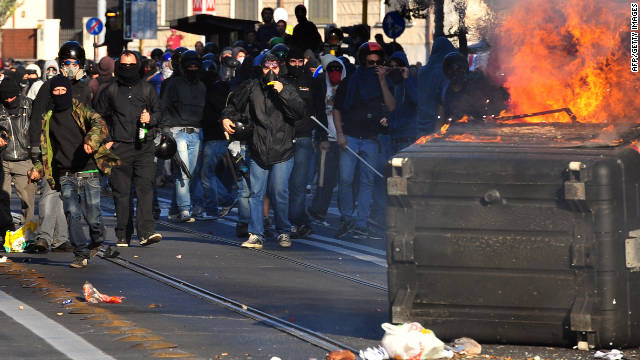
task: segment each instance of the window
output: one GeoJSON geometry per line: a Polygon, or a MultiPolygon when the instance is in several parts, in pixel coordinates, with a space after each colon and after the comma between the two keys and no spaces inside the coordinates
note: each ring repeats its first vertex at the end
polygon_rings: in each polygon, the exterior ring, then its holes
{"type": "Polygon", "coordinates": [[[166,8],[165,13],[165,24],[167,25],[173,20],[185,17],[188,15],[188,11],[187,7],[190,2],[185,0],[165,0],[165,4],[166,8]]]}
{"type": "Polygon", "coordinates": [[[235,0],[235,18],[238,19],[254,20],[258,20],[258,0],[235,0]]]}
{"type": "Polygon", "coordinates": [[[313,22],[317,24],[324,24],[333,23],[333,0],[308,0],[308,19],[313,22]]]}

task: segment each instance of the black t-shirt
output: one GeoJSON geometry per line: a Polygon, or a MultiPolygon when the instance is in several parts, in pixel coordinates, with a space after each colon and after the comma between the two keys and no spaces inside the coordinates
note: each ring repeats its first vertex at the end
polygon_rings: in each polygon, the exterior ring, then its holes
{"type": "Polygon", "coordinates": [[[57,169],[64,171],[79,172],[77,171],[93,170],[97,168],[92,156],[86,153],[83,148],[84,142],[84,137],[80,128],[72,117],[72,106],[68,109],[60,112],[53,112],[50,122],[49,133],[53,148],[53,161],[57,169]]]}

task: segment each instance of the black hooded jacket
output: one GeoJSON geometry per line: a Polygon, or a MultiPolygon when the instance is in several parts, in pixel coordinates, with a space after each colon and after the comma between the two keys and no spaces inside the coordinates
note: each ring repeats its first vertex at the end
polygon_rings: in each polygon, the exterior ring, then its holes
{"type": "Polygon", "coordinates": [[[251,156],[259,165],[264,167],[288,160],[293,156],[294,150],[295,122],[306,114],[304,101],[299,96],[294,86],[285,80],[281,80],[284,86],[280,94],[269,86],[265,85],[261,78],[245,81],[231,97],[228,105],[222,113],[222,118],[228,118],[232,120],[240,120],[243,114],[247,115],[250,123],[254,128],[253,135],[249,142],[251,156]]]}
{"type": "MultiPolygon", "coordinates": [[[[110,139],[117,142],[134,143],[137,139],[137,133],[140,116],[145,108],[150,115],[150,122],[147,127],[153,127],[158,124],[160,117],[160,102],[156,91],[152,85],[140,78],[134,85],[127,85],[117,80],[108,85],[104,90],[100,92],[99,97],[96,103],[96,111],[104,117],[109,127],[110,139]]],[[[137,71],[141,66],[141,61],[138,55],[134,53],[136,57],[137,71]]],[[[116,61],[116,67],[120,64],[116,61]]]]}
{"type": "Polygon", "coordinates": [[[293,85],[301,99],[304,101],[305,107],[305,115],[297,120],[295,124],[295,137],[311,137],[313,129],[318,125],[309,117],[313,115],[317,117],[315,110],[317,100],[321,92],[318,82],[316,82],[310,72],[305,69],[301,69],[300,75],[296,77],[289,74],[285,75],[285,79],[293,85]]]}

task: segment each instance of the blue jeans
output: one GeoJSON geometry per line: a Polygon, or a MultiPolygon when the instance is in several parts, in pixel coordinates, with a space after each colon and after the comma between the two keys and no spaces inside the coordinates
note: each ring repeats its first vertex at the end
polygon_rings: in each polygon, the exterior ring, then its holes
{"type": "MultiPolygon", "coordinates": [[[[374,174],[374,188],[370,216],[372,220],[379,224],[386,224],[386,178],[382,178],[374,174]]],[[[377,157],[375,164],[371,164],[382,174],[388,160],[392,157],[392,148],[391,137],[388,135],[378,135],[377,139],[379,143],[377,157]]]]}
{"type": "Polygon", "coordinates": [[[202,166],[200,170],[200,180],[202,185],[204,206],[205,211],[210,215],[218,215],[218,204],[229,204],[233,201],[234,197],[227,189],[216,175],[216,167],[223,161],[224,157],[228,152],[228,142],[225,140],[213,140],[205,142],[203,149],[202,162],[202,166]]]}
{"type": "MultiPolygon", "coordinates": [[[[196,132],[190,134],[172,127],[172,135],[176,141],[178,153],[190,172],[194,181],[197,176],[196,172],[200,150],[200,134],[196,132]]],[[[191,181],[181,169],[175,169],[174,180],[175,178],[175,199],[178,212],[191,211],[191,181]]]]}
{"type": "Polygon", "coordinates": [[[100,246],[104,240],[104,225],[102,220],[100,204],[100,181],[98,173],[94,173],[89,177],[63,176],[59,178],[64,211],[67,220],[70,240],[74,247],[74,255],[89,258],[90,253],[89,246],[100,246]],[[83,230],[83,216],[89,226],[90,241],[85,238],[83,230]]]}
{"type": "MultiPolygon", "coordinates": [[[[340,171],[339,178],[339,204],[340,210],[343,220],[348,221],[354,221],[357,227],[365,228],[370,209],[372,197],[374,178],[375,174],[349,151],[341,148],[340,153],[339,167],[340,171]],[[357,210],[357,215],[354,214],[353,183],[353,179],[357,167],[360,171],[357,210]]],[[[357,153],[370,164],[375,167],[378,154],[378,144],[373,139],[359,139],[347,135],[348,146],[357,153]]]]}
{"type": "MultiPolygon", "coordinates": [[[[250,188],[248,183],[244,177],[240,176],[238,179],[238,213],[239,223],[247,224],[250,222],[251,214],[249,202],[250,194],[250,188]]],[[[248,167],[250,162],[250,158],[249,154],[246,150],[247,146],[242,144],[240,147],[240,154],[244,159],[244,160],[248,167]]]]}
{"type": "Polygon", "coordinates": [[[250,181],[250,192],[249,203],[251,215],[248,228],[249,233],[264,236],[263,212],[264,198],[268,185],[271,198],[271,207],[274,209],[276,230],[279,233],[289,233],[291,229],[291,224],[288,217],[289,197],[289,189],[288,185],[294,162],[293,158],[264,168],[251,159],[249,163],[250,181]]]}
{"type": "Polygon", "coordinates": [[[60,192],[52,190],[45,178],[38,183],[40,194],[38,206],[38,224],[37,237],[46,241],[53,248],[58,247],[69,240],[68,227],[60,192]]]}
{"type": "Polygon", "coordinates": [[[305,210],[306,188],[309,171],[311,167],[313,156],[313,150],[312,139],[308,137],[295,138],[295,143],[294,164],[289,183],[290,200],[289,205],[289,218],[294,225],[307,225],[309,220],[305,210]]]}

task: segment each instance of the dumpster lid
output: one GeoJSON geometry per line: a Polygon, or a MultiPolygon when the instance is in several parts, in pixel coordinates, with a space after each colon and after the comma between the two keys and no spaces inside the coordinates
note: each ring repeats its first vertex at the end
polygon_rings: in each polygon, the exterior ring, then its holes
{"type": "Polygon", "coordinates": [[[235,19],[204,14],[190,16],[176,19],[170,21],[170,27],[180,31],[195,34],[206,35],[219,33],[223,32],[238,31],[246,32],[255,29],[255,24],[259,22],[254,20],[235,19]]]}

